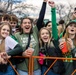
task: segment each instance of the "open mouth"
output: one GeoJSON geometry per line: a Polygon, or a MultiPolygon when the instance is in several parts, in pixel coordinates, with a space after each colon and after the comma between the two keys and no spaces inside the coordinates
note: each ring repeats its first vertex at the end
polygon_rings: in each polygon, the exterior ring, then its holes
{"type": "Polygon", "coordinates": [[[74,32],[74,30],[71,30],[71,32],[74,32]]]}
{"type": "Polygon", "coordinates": [[[24,29],[28,29],[30,28],[26,28],[24,29]]]}
{"type": "Polygon", "coordinates": [[[46,40],[49,39],[47,38],[49,37],[46,37],[42,39],[46,40]]]}
{"type": "Polygon", "coordinates": [[[30,29],[30,26],[25,26],[25,29],[30,29]]]}
{"type": "Polygon", "coordinates": [[[31,28],[28,26],[26,26],[25,29],[27,29],[27,30],[31,28]]]}

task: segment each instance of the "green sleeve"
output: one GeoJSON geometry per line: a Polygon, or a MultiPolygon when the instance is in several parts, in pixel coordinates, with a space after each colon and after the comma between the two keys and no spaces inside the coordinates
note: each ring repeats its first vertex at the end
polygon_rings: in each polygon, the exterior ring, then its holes
{"type": "Polygon", "coordinates": [[[22,47],[18,44],[13,48],[15,49],[10,50],[7,54],[12,56],[21,55],[22,55],[23,50],[22,47]]]}
{"type": "Polygon", "coordinates": [[[52,18],[52,36],[56,41],[58,38],[58,33],[56,20],[56,8],[52,8],[51,10],[52,18]]]}
{"type": "Polygon", "coordinates": [[[12,39],[13,38],[17,43],[18,41],[14,35],[10,35],[12,39]]]}
{"type": "Polygon", "coordinates": [[[63,31],[59,36],[59,38],[62,38],[63,36],[63,31]]]}

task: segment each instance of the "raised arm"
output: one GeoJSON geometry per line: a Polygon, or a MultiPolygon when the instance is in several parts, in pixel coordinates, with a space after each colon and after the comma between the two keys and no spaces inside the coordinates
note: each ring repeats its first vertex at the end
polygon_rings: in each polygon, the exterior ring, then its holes
{"type": "Polygon", "coordinates": [[[52,36],[54,40],[57,40],[58,38],[58,33],[56,20],[56,12],[55,3],[53,1],[49,1],[48,3],[51,7],[51,13],[52,17],[51,15],[52,25],[52,36]]]}
{"type": "Polygon", "coordinates": [[[44,19],[46,9],[46,5],[48,0],[43,0],[43,2],[42,7],[40,11],[39,16],[37,23],[37,27],[39,31],[43,26],[42,24],[44,19]]]}

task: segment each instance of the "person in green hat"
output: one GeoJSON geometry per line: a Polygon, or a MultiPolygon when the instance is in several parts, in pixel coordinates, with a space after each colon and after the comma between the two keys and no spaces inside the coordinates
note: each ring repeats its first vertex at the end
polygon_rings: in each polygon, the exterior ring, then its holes
{"type": "MultiPolygon", "coordinates": [[[[66,39],[65,40],[60,42],[59,46],[61,50],[65,47],[64,42],[66,42],[67,52],[62,55],[66,58],[73,58],[73,57],[76,53],[76,20],[71,20],[66,26],[65,30],[64,30],[62,39],[66,39]]],[[[75,68],[74,61],[72,60],[64,60],[64,61],[66,72],[63,74],[61,75],[71,75],[75,68]]]]}
{"type": "MultiPolygon", "coordinates": [[[[62,34],[62,38],[61,36],[62,40],[64,38],[65,39],[67,43],[67,47],[69,51],[70,52],[68,52],[65,54],[62,53],[62,57],[63,56],[66,58],[72,58],[72,53],[75,53],[76,49],[76,20],[71,20],[67,25],[63,33],[62,34]]],[[[56,10],[55,6],[51,9],[52,15],[52,36],[54,40],[58,40],[59,39],[57,27],[56,20],[56,10]]],[[[65,69],[66,71],[62,74],[60,75],[71,75],[74,70],[73,61],[74,60],[65,60],[64,63],[65,69]]],[[[59,46],[61,50],[62,50],[62,49],[64,46],[63,42],[64,44],[63,40],[60,44],[59,42],[59,46]]],[[[58,44],[57,43],[57,45],[58,45],[58,44]]]]}

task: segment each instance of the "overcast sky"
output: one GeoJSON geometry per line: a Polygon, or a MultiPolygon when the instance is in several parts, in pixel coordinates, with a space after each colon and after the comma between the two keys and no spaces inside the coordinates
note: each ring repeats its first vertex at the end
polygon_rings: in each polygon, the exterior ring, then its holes
{"type": "MultiPolygon", "coordinates": [[[[43,0],[22,0],[22,1],[32,4],[37,5],[41,5],[41,4],[43,0]]],[[[76,1],[76,0],[54,0],[52,1],[63,3],[69,3],[67,2],[71,3],[75,3],[76,1]]]]}
{"type": "MultiPolygon", "coordinates": [[[[26,4],[31,4],[35,6],[37,6],[41,8],[41,7],[43,0],[23,0],[21,1],[28,3],[26,4]]],[[[56,2],[54,3],[63,3],[68,5],[68,3],[76,3],[76,0],[52,0],[56,2]]],[[[47,13],[45,14],[45,18],[46,17],[50,18],[49,15],[46,15],[47,13]]],[[[47,10],[45,11],[47,12],[47,10]]],[[[48,6],[48,5],[47,4],[47,6],[48,6]]]]}
{"type": "MultiPolygon", "coordinates": [[[[41,8],[42,2],[43,2],[43,0],[13,0],[13,1],[22,1],[24,3],[24,2],[28,4],[32,4],[33,6],[38,6],[39,8],[41,8]]],[[[68,3],[76,3],[76,0],[52,0],[55,1],[55,3],[63,3],[63,4],[67,4],[68,5],[68,3]]],[[[51,15],[47,15],[50,14],[50,12],[48,13],[47,9],[46,10],[45,18],[49,18],[50,19],[51,15]]],[[[37,11],[35,10],[35,13],[31,14],[31,16],[34,16],[35,17],[35,14],[39,14],[38,8],[37,11]],[[37,12],[37,13],[36,12],[37,12]]],[[[49,9],[50,7],[48,5],[47,6],[50,11],[50,9],[49,9]]],[[[37,19],[38,15],[36,16],[37,19]]],[[[40,9],[39,10],[40,10],[40,9]]],[[[32,11],[31,12],[32,12],[32,11]]]]}

